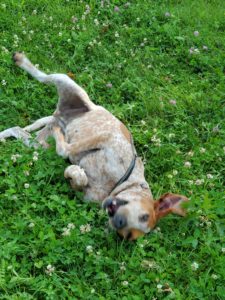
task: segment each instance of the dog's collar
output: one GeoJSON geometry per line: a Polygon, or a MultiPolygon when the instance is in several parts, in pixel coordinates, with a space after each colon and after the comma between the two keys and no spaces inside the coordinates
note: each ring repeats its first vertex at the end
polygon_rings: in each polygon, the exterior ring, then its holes
{"type": "Polygon", "coordinates": [[[131,146],[132,146],[133,158],[127,170],[124,175],[120,178],[112,189],[110,193],[111,194],[116,188],[127,180],[128,180],[134,169],[136,161],[137,156],[134,145],[132,136],[130,134],[131,146]]]}

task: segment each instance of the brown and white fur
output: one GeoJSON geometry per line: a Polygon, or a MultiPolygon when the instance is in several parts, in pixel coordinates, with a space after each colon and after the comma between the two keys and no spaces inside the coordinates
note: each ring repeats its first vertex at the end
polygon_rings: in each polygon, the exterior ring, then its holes
{"type": "Polygon", "coordinates": [[[185,213],[180,203],[189,200],[184,196],[168,193],[163,195],[158,201],[154,201],[149,186],[144,177],[144,168],[141,159],[137,158],[133,171],[127,180],[114,189],[115,184],[126,172],[133,158],[134,154],[130,133],[123,123],[102,107],[94,104],[84,90],[65,74],[52,74],[48,75],[40,71],[21,53],[16,53],[13,57],[16,64],[42,83],[55,85],[58,91],[59,99],[56,110],[52,116],[45,117],[24,128],[14,127],[0,133],[0,140],[11,136],[22,139],[26,145],[31,146],[41,145],[46,148],[50,145],[45,140],[51,135],[55,138],[57,154],[68,159],[71,163],[64,172],[64,176],[70,180],[72,188],[84,191],[85,199],[93,201],[99,201],[108,212],[111,226],[124,238],[133,240],[153,229],[158,219],[172,212],[183,216],[185,213]],[[39,129],[36,138],[37,143],[31,142],[29,133],[39,129]]]}

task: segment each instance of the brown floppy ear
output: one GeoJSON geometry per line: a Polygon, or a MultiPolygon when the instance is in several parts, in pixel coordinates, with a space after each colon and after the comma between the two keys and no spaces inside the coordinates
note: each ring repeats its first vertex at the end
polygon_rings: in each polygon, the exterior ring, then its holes
{"type": "Polygon", "coordinates": [[[182,208],[182,203],[189,201],[186,197],[181,195],[169,193],[165,193],[167,194],[162,195],[158,200],[154,202],[154,207],[156,216],[156,220],[157,220],[165,216],[170,213],[174,213],[183,216],[185,216],[186,213],[184,208],[182,208]]]}

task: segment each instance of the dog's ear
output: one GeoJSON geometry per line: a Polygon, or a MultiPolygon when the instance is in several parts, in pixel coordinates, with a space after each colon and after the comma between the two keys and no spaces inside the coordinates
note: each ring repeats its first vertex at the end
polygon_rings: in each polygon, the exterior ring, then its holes
{"type": "Polygon", "coordinates": [[[189,199],[184,196],[180,195],[177,194],[167,193],[163,195],[158,199],[158,200],[154,202],[154,206],[156,218],[156,221],[170,213],[174,213],[183,216],[185,216],[186,213],[184,208],[182,208],[182,203],[189,201],[187,200],[189,199]]]}

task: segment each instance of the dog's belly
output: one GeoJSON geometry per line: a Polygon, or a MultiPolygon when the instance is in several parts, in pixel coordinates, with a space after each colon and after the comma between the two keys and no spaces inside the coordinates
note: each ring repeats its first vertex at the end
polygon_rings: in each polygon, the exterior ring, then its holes
{"type": "Polygon", "coordinates": [[[73,143],[81,141],[83,138],[87,138],[89,136],[95,136],[101,134],[99,133],[111,132],[113,127],[115,131],[120,126],[120,122],[109,112],[103,108],[99,107],[95,110],[93,110],[83,114],[73,120],[67,125],[66,130],[66,141],[69,143],[73,143]]]}
{"type": "Polygon", "coordinates": [[[102,201],[106,197],[107,197],[112,190],[118,180],[122,177],[126,170],[126,165],[123,159],[119,157],[119,153],[117,153],[112,149],[101,149],[91,152],[87,153],[79,157],[79,154],[74,160],[73,158],[71,162],[78,165],[83,168],[88,178],[88,185],[84,188],[85,196],[86,200],[102,201]]]}
{"type": "Polygon", "coordinates": [[[131,162],[133,155],[131,144],[124,136],[121,132],[121,122],[105,109],[100,107],[96,110],[88,112],[72,121],[66,128],[66,139],[68,143],[78,143],[89,137],[101,137],[101,135],[110,135],[109,139],[103,142],[90,147],[87,151],[82,152],[74,156],[69,156],[71,163],[78,165],[83,168],[88,178],[88,186],[84,188],[85,197],[90,200],[101,201],[108,196],[117,182],[125,173],[131,162]]]}

